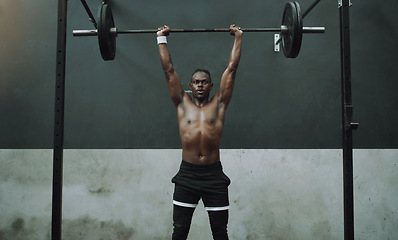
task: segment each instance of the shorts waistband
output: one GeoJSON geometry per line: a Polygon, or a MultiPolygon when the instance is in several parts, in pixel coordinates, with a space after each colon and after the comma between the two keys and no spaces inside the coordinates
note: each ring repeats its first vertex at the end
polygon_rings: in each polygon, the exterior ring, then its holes
{"type": "Polygon", "coordinates": [[[181,170],[194,171],[202,171],[206,172],[213,171],[222,171],[222,165],[220,161],[213,163],[204,165],[200,165],[189,163],[183,160],[181,162],[180,168],[181,170]]]}

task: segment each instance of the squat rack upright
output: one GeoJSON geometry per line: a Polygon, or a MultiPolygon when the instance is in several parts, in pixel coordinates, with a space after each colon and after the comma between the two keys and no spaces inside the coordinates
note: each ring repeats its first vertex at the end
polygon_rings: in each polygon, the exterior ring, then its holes
{"type": "Polygon", "coordinates": [[[350,33],[349,10],[352,4],[350,0],[338,0],[338,4],[340,17],[340,28],[341,62],[341,78],[342,100],[342,118],[343,162],[343,182],[344,216],[344,240],[354,240],[354,204],[353,169],[353,135],[352,131],[357,129],[360,124],[352,122],[353,116],[352,91],[351,88],[351,65],[350,42],[350,33]]]}

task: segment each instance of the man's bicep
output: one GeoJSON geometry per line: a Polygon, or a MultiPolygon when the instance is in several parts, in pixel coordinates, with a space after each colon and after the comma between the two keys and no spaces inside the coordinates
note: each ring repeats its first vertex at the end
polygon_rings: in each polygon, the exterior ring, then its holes
{"type": "Polygon", "coordinates": [[[179,77],[177,73],[175,72],[167,76],[167,81],[171,99],[176,107],[182,102],[183,96],[183,91],[181,82],[179,77]]]}
{"type": "Polygon", "coordinates": [[[220,102],[222,102],[227,105],[232,97],[233,90],[234,86],[236,72],[231,70],[227,68],[224,72],[222,76],[220,84],[219,97],[220,102]]]}

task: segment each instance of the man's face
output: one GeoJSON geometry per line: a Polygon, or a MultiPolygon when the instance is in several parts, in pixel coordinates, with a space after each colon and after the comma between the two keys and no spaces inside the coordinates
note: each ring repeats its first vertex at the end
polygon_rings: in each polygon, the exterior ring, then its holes
{"type": "Polygon", "coordinates": [[[208,74],[199,71],[195,73],[192,77],[191,83],[190,84],[190,88],[194,97],[200,100],[208,98],[209,95],[212,88],[213,88],[213,84],[210,80],[208,74]]]}

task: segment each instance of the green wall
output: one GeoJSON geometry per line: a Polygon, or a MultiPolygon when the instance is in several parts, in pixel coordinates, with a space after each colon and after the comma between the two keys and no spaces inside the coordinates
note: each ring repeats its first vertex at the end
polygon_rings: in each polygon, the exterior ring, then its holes
{"type": "MultiPolygon", "coordinates": [[[[341,106],[339,12],[336,1],[322,1],[304,20],[304,26],[326,26],[326,32],[322,35],[304,35],[300,55],[295,59],[286,59],[282,53],[273,53],[273,33],[244,33],[243,52],[237,76],[233,99],[227,113],[221,148],[341,148],[341,106]]],[[[93,28],[80,1],[68,1],[68,26],[65,111],[65,148],[180,148],[175,110],[169,98],[158,55],[155,36],[151,34],[143,35],[124,35],[118,37],[116,60],[105,63],[101,58],[96,37],[72,37],[72,30],[93,28]]],[[[0,6],[1,51],[0,90],[0,148],[53,148],[53,127],[57,2],[42,0],[33,2],[25,1],[1,1],[0,6]]],[[[352,81],[354,109],[354,121],[361,124],[354,136],[354,148],[398,148],[398,129],[393,125],[398,121],[396,92],[398,73],[394,65],[398,49],[394,47],[397,31],[394,26],[396,17],[393,12],[398,6],[396,1],[389,0],[383,4],[372,1],[356,1],[351,8],[352,81]]],[[[276,0],[252,2],[236,1],[167,1],[145,1],[133,2],[115,0],[111,2],[117,27],[121,29],[152,29],[165,24],[176,28],[226,27],[234,23],[243,27],[276,27],[281,24],[282,12],[285,2],[276,0]]],[[[168,40],[175,67],[183,81],[183,86],[187,88],[191,72],[198,67],[210,69],[217,89],[220,77],[226,66],[233,39],[228,33],[198,33],[194,34],[172,34],[168,40]]],[[[89,0],[88,4],[96,16],[101,2],[89,0]]],[[[303,10],[307,9],[313,1],[299,1],[303,10]]]]}

